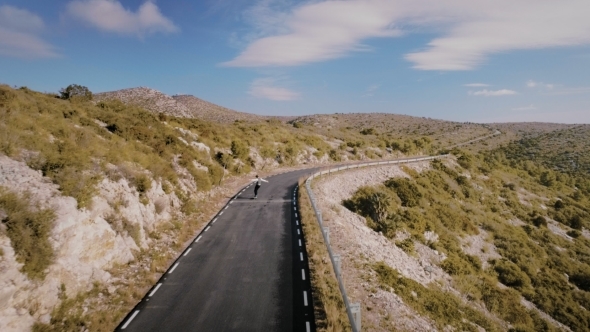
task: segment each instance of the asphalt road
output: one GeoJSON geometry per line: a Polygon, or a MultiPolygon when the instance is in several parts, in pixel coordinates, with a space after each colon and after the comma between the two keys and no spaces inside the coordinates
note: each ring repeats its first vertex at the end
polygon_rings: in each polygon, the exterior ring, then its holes
{"type": "Polygon", "coordinates": [[[303,170],[267,177],[268,183],[262,183],[257,199],[253,199],[253,184],[241,191],[216,215],[137,306],[125,318],[115,330],[135,331],[315,331],[311,290],[305,245],[296,207],[297,180],[304,174],[309,174],[310,170],[303,170]]]}

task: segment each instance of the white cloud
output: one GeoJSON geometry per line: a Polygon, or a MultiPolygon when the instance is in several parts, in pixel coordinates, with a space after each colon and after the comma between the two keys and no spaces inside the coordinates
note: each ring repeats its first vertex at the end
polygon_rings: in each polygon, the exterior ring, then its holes
{"type": "Polygon", "coordinates": [[[145,35],[159,32],[166,33],[179,32],[179,28],[169,19],[163,16],[156,4],[151,1],[145,1],[138,9],[136,13],[124,8],[120,2],[115,0],[76,0],[70,2],[67,6],[67,13],[71,16],[87,23],[101,30],[126,35],[135,35],[141,37],[145,35]]]}
{"type": "Polygon", "coordinates": [[[489,84],[477,83],[471,83],[469,84],[464,84],[465,87],[487,87],[491,86],[489,84]]]}
{"type": "Polygon", "coordinates": [[[538,108],[533,105],[531,104],[532,105],[521,107],[514,108],[511,110],[516,111],[528,111],[535,110],[538,108]]]}
{"type": "Polygon", "coordinates": [[[369,86],[365,91],[362,96],[365,97],[370,97],[374,96],[375,92],[380,88],[380,85],[376,84],[372,84],[374,85],[369,86]]]}
{"type": "Polygon", "coordinates": [[[404,27],[409,32],[423,28],[440,31],[441,35],[428,43],[424,49],[407,54],[405,58],[414,64],[414,68],[425,70],[470,70],[482,63],[492,54],[514,50],[536,49],[590,44],[590,22],[588,15],[590,4],[587,0],[570,0],[565,3],[552,0],[483,0],[479,1],[465,0],[422,0],[365,0],[329,1],[312,1],[281,12],[279,17],[274,10],[273,14],[281,20],[269,19],[275,32],[271,35],[261,37],[253,41],[236,57],[224,65],[241,67],[292,66],[342,57],[352,52],[368,49],[361,41],[371,38],[400,36],[404,27]]]}
{"type": "MultiPolygon", "coordinates": [[[[282,20],[283,30],[290,32],[261,38],[254,41],[236,58],[223,64],[228,66],[245,67],[280,66],[291,66],[331,59],[343,56],[352,51],[368,50],[366,46],[361,44],[360,40],[370,37],[390,37],[400,35],[399,31],[390,25],[391,21],[388,14],[381,11],[381,8],[366,1],[329,1],[318,3],[313,3],[296,8],[286,19],[282,20]]],[[[279,29],[275,24],[274,29],[279,29]]]]}
{"type": "Polygon", "coordinates": [[[546,94],[551,95],[564,95],[585,94],[590,94],[590,87],[562,87],[546,93],[546,94]]]}
{"type": "Polygon", "coordinates": [[[277,79],[273,78],[261,78],[253,81],[250,87],[249,94],[255,97],[260,98],[273,100],[278,101],[286,101],[295,100],[299,98],[300,94],[292,90],[282,87],[276,86],[277,79]]]}
{"type": "Polygon", "coordinates": [[[513,95],[517,94],[517,92],[512,90],[505,89],[497,90],[491,90],[483,89],[485,90],[474,91],[476,92],[470,91],[469,90],[469,95],[480,96],[484,96],[488,97],[493,96],[500,96],[513,95]]]}
{"type": "Polygon", "coordinates": [[[3,4],[0,8],[0,55],[23,58],[42,58],[55,57],[59,56],[55,48],[50,44],[42,40],[39,36],[45,28],[43,21],[40,17],[26,10],[3,4]]]}
{"type": "Polygon", "coordinates": [[[553,84],[548,84],[541,82],[537,82],[532,80],[528,80],[526,84],[528,88],[536,88],[534,87],[540,88],[544,88],[550,90],[554,88],[556,86],[553,84]]]}

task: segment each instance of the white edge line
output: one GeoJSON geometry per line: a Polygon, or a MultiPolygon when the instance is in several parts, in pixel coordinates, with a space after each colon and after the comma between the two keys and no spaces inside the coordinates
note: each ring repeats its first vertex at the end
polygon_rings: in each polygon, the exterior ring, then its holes
{"type": "Polygon", "coordinates": [[[139,312],[139,310],[136,310],[123,326],[122,325],[121,329],[126,329],[127,327],[136,316],[139,312]]]}
{"type": "Polygon", "coordinates": [[[194,242],[196,243],[197,242],[203,237],[201,236],[199,236],[194,242]]]}
{"type": "Polygon", "coordinates": [[[299,246],[302,246],[302,243],[300,239],[299,242],[299,246]]]}
{"type": "Polygon", "coordinates": [[[170,274],[178,267],[179,263],[177,262],[168,273],[169,274],[170,274]]]}
{"type": "Polygon", "coordinates": [[[220,215],[224,214],[223,213],[223,211],[218,214],[220,215]]]}
{"type": "Polygon", "coordinates": [[[297,219],[296,221],[296,225],[299,225],[299,223],[297,219]]]}
{"type": "Polygon", "coordinates": [[[183,257],[187,255],[192,249],[193,248],[189,248],[183,255],[183,257]]]}
{"type": "Polygon", "coordinates": [[[300,235],[300,231],[301,230],[297,229],[297,234],[300,235]]]}
{"type": "Polygon", "coordinates": [[[306,291],[303,291],[304,299],[304,306],[308,306],[307,293],[306,291]]]}
{"type": "Polygon", "coordinates": [[[308,321],[306,321],[306,332],[310,332],[311,330],[310,326],[310,322],[308,321]]]}
{"type": "Polygon", "coordinates": [[[303,253],[300,253],[300,260],[303,261],[304,260],[303,255],[303,253]]]}
{"type": "Polygon", "coordinates": [[[207,232],[211,227],[212,226],[208,226],[204,231],[207,232]]]}
{"type": "Polygon", "coordinates": [[[306,280],[305,275],[305,271],[306,270],[302,269],[302,280],[306,280]]]}
{"type": "Polygon", "coordinates": [[[161,287],[162,283],[158,283],[157,285],[148,296],[148,297],[152,297],[160,287],[161,287]]]}

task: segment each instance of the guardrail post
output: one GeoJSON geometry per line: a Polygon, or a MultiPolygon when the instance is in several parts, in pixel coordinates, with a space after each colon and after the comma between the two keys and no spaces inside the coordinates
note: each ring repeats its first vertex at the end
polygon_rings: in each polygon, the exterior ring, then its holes
{"type": "Polygon", "coordinates": [[[361,307],[360,303],[351,303],[350,306],[350,310],[353,316],[354,320],[354,324],[356,325],[356,329],[357,331],[361,331],[361,307]]]}
{"type": "Polygon", "coordinates": [[[330,234],[329,227],[324,227],[324,231],[327,244],[329,245],[330,243],[330,234]]]}
{"type": "Polygon", "coordinates": [[[334,258],[335,270],[337,276],[340,276],[341,266],[341,256],[339,255],[335,255],[333,256],[334,258]]]}

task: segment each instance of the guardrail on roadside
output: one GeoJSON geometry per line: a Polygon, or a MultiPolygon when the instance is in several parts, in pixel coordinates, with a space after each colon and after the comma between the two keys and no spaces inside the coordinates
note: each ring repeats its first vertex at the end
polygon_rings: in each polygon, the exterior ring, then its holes
{"type": "Polygon", "coordinates": [[[361,312],[359,303],[350,303],[347,296],[340,271],[340,256],[334,254],[331,248],[329,238],[329,230],[323,226],[322,214],[317,205],[315,196],[311,188],[311,179],[335,172],[351,169],[356,169],[364,167],[386,165],[411,163],[415,162],[433,160],[439,158],[447,158],[449,154],[444,155],[412,158],[400,159],[388,161],[371,162],[330,168],[326,170],[319,171],[309,176],[305,183],[306,189],[310,198],[316,217],[322,233],[339,286],[342,295],[353,332],[359,332],[361,329],[361,312]]]}

